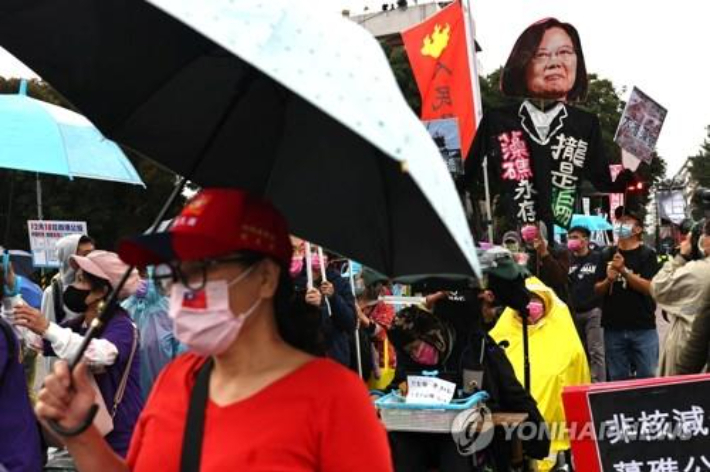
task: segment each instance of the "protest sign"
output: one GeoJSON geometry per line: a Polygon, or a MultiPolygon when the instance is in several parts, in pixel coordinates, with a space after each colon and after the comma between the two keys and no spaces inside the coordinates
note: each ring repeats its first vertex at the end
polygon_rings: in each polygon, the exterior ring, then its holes
{"type": "Polygon", "coordinates": [[[686,209],[686,204],[684,195],[682,190],[662,190],[657,192],[658,208],[659,208],[660,218],[668,220],[677,225],[680,225],[686,217],[685,211],[686,209]]]}
{"type": "Polygon", "coordinates": [[[614,141],[624,150],[649,164],[653,158],[653,152],[666,116],[667,110],[640,90],[634,87],[625,108],[618,126],[614,141]]]}
{"type": "Polygon", "coordinates": [[[710,470],[710,375],[682,376],[600,384],[564,389],[563,398],[576,469],[591,472],[637,472],[710,470]]]}
{"type": "Polygon", "coordinates": [[[65,236],[73,234],[87,234],[87,222],[69,221],[28,220],[28,232],[31,251],[33,259],[33,266],[39,268],[59,268],[61,264],[58,258],[57,253],[56,244],[58,240],[65,236]]]}
{"type": "Polygon", "coordinates": [[[425,404],[448,404],[453,398],[456,388],[456,384],[435,377],[425,376],[408,376],[407,380],[408,386],[406,399],[406,403],[425,404]]]}

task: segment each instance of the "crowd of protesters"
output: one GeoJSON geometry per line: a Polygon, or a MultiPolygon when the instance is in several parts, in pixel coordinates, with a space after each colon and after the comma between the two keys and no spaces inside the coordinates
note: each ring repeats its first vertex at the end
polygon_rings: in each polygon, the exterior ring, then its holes
{"type": "MultiPolygon", "coordinates": [[[[212,204],[202,211],[227,213],[236,221],[252,219],[271,240],[267,246],[242,230],[209,226],[181,227],[180,218],[170,232],[174,242],[189,234],[194,247],[187,255],[156,248],[141,238],[123,243],[118,254],[100,249],[89,236],[69,235],[58,242],[61,269],[42,292],[27,276],[15,274],[11,263],[4,264],[0,351],[0,404],[4,412],[0,436],[0,470],[176,470],[186,454],[210,467],[300,464],[300,470],[354,470],[441,471],[518,470],[524,457],[538,459],[539,471],[569,462],[569,440],[565,437],[538,437],[523,443],[522,453],[506,438],[497,437],[489,448],[470,457],[460,454],[449,434],[386,432],[375,416],[366,389],[385,391],[394,388],[406,389],[407,376],[433,370],[468,394],[480,388],[490,393],[492,411],[521,412],[540,427],[565,421],[560,392],[564,387],[589,383],[698,372],[706,368],[710,334],[707,303],[710,286],[709,259],[691,260],[690,239],[681,244],[677,256],[660,267],[656,253],[642,242],[642,217],[629,209],[619,212],[614,231],[617,244],[598,248],[586,227],[576,226],[567,230],[566,246],[549,237],[543,224],[505,233],[500,241],[512,254],[526,287],[524,297],[516,300],[513,288],[485,290],[446,280],[428,280],[404,287],[365,267],[355,274],[356,264],[287,234],[285,224],[274,208],[239,191],[207,190],[196,198],[212,204]],[[119,305],[99,336],[91,341],[78,368],[70,375],[66,362],[75,356],[92,321],[98,317],[129,266],[136,265],[118,294],[119,305]],[[211,400],[196,421],[210,420],[197,436],[183,435],[188,404],[190,410],[202,377],[211,400]],[[527,323],[533,381],[526,392],[521,326],[527,323]],[[671,328],[661,351],[656,324],[657,303],[671,318],[671,328]],[[48,426],[49,419],[82,432],[62,438],[48,426]],[[421,296],[421,303],[394,304],[387,300],[394,293],[421,296]],[[100,406],[95,418],[86,415],[95,399],[100,406]],[[188,437],[203,447],[202,455],[186,443],[188,437]],[[215,238],[224,238],[224,244],[209,244],[215,238]]],[[[698,242],[703,254],[710,254],[709,237],[698,242]]],[[[710,223],[702,231],[710,236],[710,223]]]]}

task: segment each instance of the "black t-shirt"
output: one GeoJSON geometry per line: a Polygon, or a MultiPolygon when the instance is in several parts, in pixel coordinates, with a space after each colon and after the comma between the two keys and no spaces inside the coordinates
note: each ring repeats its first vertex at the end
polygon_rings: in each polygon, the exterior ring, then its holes
{"type": "Polygon", "coordinates": [[[596,282],[597,270],[602,258],[601,250],[590,250],[586,256],[580,257],[573,256],[569,268],[569,281],[571,305],[577,313],[581,313],[586,312],[598,307],[600,303],[599,297],[594,293],[594,286],[596,282]]]}
{"type": "MultiPolygon", "coordinates": [[[[626,280],[620,277],[613,285],[610,293],[604,295],[602,303],[602,324],[605,329],[618,330],[632,330],[655,329],[655,314],[656,304],[652,298],[634,290],[626,280]]],[[[628,270],[646,280],[651,280],[659,270],[659,264],[654,250],[642,245],[632,251],[619,251],[625,260],[625,265],[628,270]]],[[[606,278],[607,264],[613,258],[616,248],[608,248],[602,252],[602,260],[597,267],[596,280],[601,281],[606,278]]]]}

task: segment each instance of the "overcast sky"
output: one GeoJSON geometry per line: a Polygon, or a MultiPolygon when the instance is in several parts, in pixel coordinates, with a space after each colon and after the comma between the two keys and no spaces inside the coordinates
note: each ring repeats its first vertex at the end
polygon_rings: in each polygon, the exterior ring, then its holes
{"type": "MultiPolygon", "coordinates": [[[[588,70],[613,81],[618,90],[625,85],[629,90],[621,97],[626,100],[632,86],[638,87],[668,109],[668,115],[658,143],[658,151],[669,163],[669,177],[678,170],[688,156],[696,153],[706,135],[705,126],[710,124],[710,98],[710,1],[678,0],[674,2],[631,0],[470,0],[476,21],[477,37],[483,49],[479,56],[485,75],[505,62],[514,42],[526,26],[542,18],[552,16],[575,25],[581,36],[588,70]]],[[[335,15],[345,7],[358,14],[368,4],[372,10],[380,9],[384,1],[350,0],[320,0],[331,4],[335,15]]],[[[0,76],[32,76],[31,72],[0,48],[0,76]]]]}

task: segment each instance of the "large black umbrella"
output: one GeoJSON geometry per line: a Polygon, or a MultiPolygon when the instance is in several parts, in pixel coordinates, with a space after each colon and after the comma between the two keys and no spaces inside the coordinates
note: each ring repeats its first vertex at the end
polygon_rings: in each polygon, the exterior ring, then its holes
{"type": "Polygon", "coordinates": [[[266,196],[287,216],[294,233],[394,277],[428,274],[471,277],[477,264],[474,247],[455,188],[431,139],[405,103],[379,45],[369,34],[344,18],[316,11],[316,2],[202,0],[198,1],[138,0],[27,0],[3,2],[0,7],[0,43],[57,89],[108,136],[201,185],[241,187],[266,196]]]}

